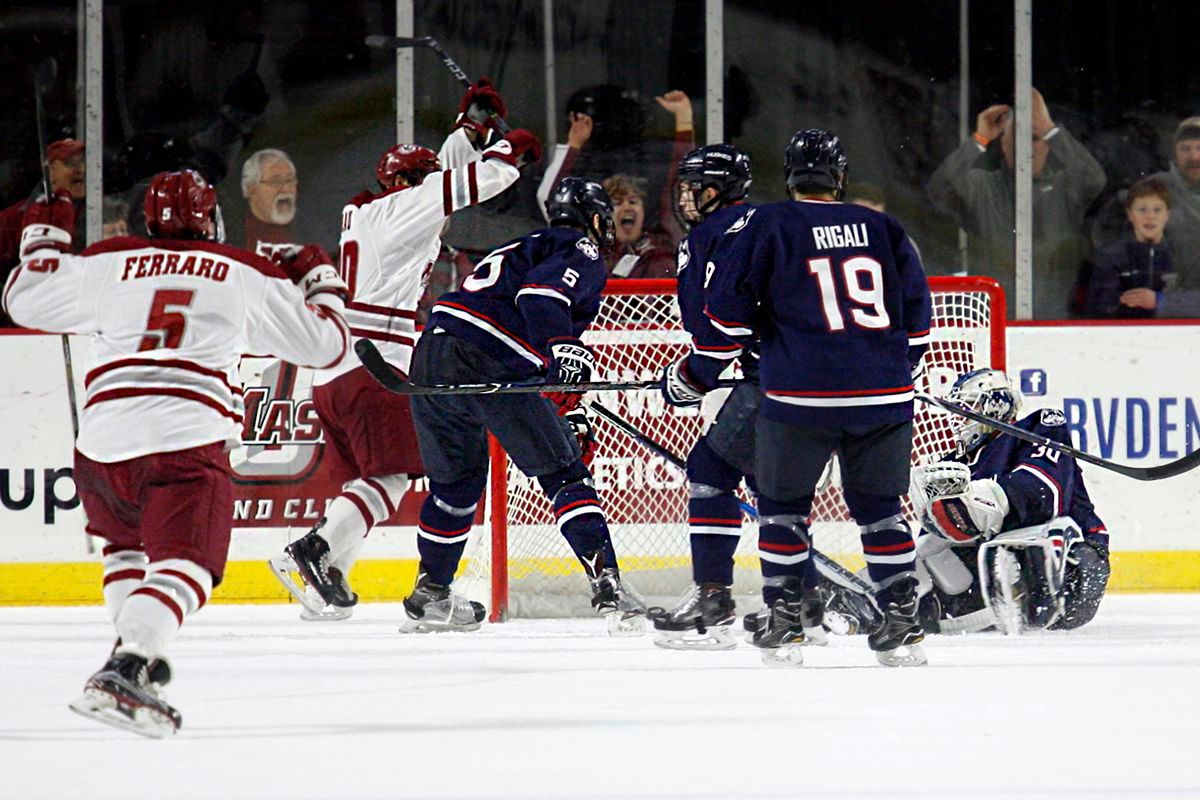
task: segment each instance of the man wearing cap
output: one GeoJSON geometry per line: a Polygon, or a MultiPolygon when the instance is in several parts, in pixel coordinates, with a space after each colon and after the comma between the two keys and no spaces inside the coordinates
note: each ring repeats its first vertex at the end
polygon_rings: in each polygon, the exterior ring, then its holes
{"type": "MultiPolygon", "coordinates": [[[[85,192],[84,143],[75,139],[62,139],[52,143],[47,147],[46,156],[52,193],[67,192],[75,203],[77,216],[82,213],[81,207],[85,192]]],[[[10,272],[19,262],[19,245],[22,228],[22,219],[31,198],[26,198],[0,212],[0,286],[4,285],[10,272]]],[[[13,327],[13,322],[0,310],[0,327],[13,327]]],[[[76,253],[82,249],[84,237],[76,237],[75,246],[76,253]]],[[[33,196],[42,194],[41,181],[33,196]]]]}
{"type": "Polygon", "coordinates": [[[1185,119],[1178,125],[1174,138],[1173,161],[1169,170],[1150,176],[1166,184],[1171,194],[1171,214],[1166,226],[1166,237],[1171,243],[1173,261],[1178,277],[1178,290],[1164,294],[1160,316],[1184,317],[1200,317],[1200,116],[1185,119]]]}

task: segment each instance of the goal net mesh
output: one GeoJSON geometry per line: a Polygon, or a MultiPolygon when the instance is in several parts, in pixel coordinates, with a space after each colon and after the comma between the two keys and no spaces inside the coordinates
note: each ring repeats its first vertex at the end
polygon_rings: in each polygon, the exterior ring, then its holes
{"type": "MultiPolygon", "coordinates": [[[[553,511],[536,481],[523,476],[494,444],[493,467],[504,479],[493,478],[489,501],[489,524],[477,527],[465,554],[464,571],[456,583],[460,590],[485,603],[494,618],[583,616],[591,614],[589,590],[581,568],[554,523],[553,511]]],[[[624,577],[653,605],[669,607],[691,586],[686,476],[603,419],[592,415],[599,447],[591,468],[605,510],[624,577]]],[[[600,381],[654,380],[663,367],[688,353],[690,338],[680,323],[672,282],[612,281],[598,315],[584,339],[596,354],[600,381]]],[[[935,395],[943,394],[961,373],[987,366],[1003,366],[1003,331],[993,335],[1003,323],[1003,302],[994,283],[985,279],[933,279],[933,339],[926,358],[926,371],[917,388],[935,395]]],[[[668,407],[658,391],[596,392],[588,397],[616,413],[672,452],[684,459],[729,392],[713,392],[699,410],[668,407]]],[[[811,521],[814,547],[853,570],[863,567],[858,531],[845,506],[835,464],[826,486],[816,494],[811,521]]],[[[917,402],[914,433],[913,463],[924,463],[952,448],[950,416],[917,402]]],[[[746,519],[735,558],[735,597],[756,607],[761,586],[754,524],[746,519]]],[[[905,499],[905,513],[911,517],[911,507],[905,499]]]]}

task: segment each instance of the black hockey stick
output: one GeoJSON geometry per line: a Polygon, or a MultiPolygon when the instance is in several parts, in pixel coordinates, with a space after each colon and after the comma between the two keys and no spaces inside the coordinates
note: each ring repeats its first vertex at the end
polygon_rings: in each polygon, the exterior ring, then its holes
{"type": "Polygon", "coordinates": [[[973,411],[954,402],[918,393],[917,398],[926,403],[975,421],[1012,436],[1068,455],[1074,458],[1140,481],[1156,481],[1185,473],[1200,465],[1200,449],[1169,463],[1151,467],[1135,467],[1112,462],[1018,427],[973,411]]]}
{"type": "MultiPolygon", "coordinates": [[[[406,395],[470,395],[493,394],[531,394],[545,392],[563,392],[582,393],[592,391],[623,391],[656,389],[659,384],[659,380],[612,382],[596,382],[573,384],[553,384],[525,382],[440,385],[429,386],[409,383],[387,362],[369,340],[361,339],[355,345],[356,354],[368,373],[385,388],[394,393],[406,395]]],[[[735,381],[720,381],[718,387],[734,385],[735,381]]]]}
{"type": "MultiPolygon", "coordinates": [[[[619,430],[686,475],[686,465],[684,460],[661,444],[652,439],[632,424],[598,402],[590,401],[588,407],[619,430]]],[[[864,580],[814,548],[810,548],[810,552],[817,568],[827,579],[874,601],[874,588],[864,580]]],[[[758,520],[757,510],[750,504],[739,500],[740,509],[752,520],[758,520]]]]}
{"type": "MultiPolygon", "coordinates": [[[[435,53],[455,78],[465,86],[470,87],[474,84],[463,70],[433,37],[402,37],[378,35],[370,35],[365,38],[365,44],[370,47],[382,49],[394,49],[414,47],[427,47],[435,53]]],[[[506,135],[511,129],[506,120],[493,111],[488,111],[499,132],[506,135]]]]}

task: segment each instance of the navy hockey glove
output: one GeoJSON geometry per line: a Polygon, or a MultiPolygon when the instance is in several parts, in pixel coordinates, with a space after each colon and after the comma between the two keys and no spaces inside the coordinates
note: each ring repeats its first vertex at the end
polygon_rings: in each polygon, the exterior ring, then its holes
{"type": "Polygon", "coordinates": [[[692,377],[687,369],[688,355],[678,361],[666,367],[663,372],[660,383],[660,389],[665,400],[669,405],[677,407],[694,407],[700,404],[706,392],[692,377]]]}
{"type": "MultiPolygon", "coordinates": [[[[562,338],[550,345],[552,360],[548,372],[546,382],[550,384],[578,384],[590,382],[595,369],[595,359],[593,354],[580,340],[572,338],[562,338]]],[[[542,395],[558,406],[558,415],[562,416],[578,408],[583,398],[583,392],[543,392],[542,395]]]]}
{"type": "Polygon", "coordinates": [[[598,449],[598,443],[593,425],[586,408],[582,406],[565,414],[562,419],[575,436],[581,450],[581,459],[585,466],[590,467],[598,449]]]}

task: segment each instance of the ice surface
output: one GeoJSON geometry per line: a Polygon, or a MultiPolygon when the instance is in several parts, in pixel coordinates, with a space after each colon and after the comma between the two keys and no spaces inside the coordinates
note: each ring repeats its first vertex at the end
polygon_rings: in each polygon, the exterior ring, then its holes
{"type": "Polygon", "coordinates": [[[168,697],[183,713],[183,731],[171,741],[149,741],[76,717],[66,707],[109,651],[112,635],[102,608],[0,608],[0,798],[211,800],[230,798],[717,798],[1200,797],[1200,595],[1108,597],[1095,623],[1079,631],[1006,638],[994,634],[928,639],[929,668],[892,670],[877,666],[862,637],[832,638],[828,649],[809,649],[804,669],[768,669],[748,644],[726,653],[664,652],[643,639],[609,639],[600,620],[521,621],[488,626],[476,633],[405,636],[396,633],[399,605],[365,605],[350,622],[315,624],[298,622],[296,606],[213,606],[188,623],[172,651],[175,673],[168,697]]]}

